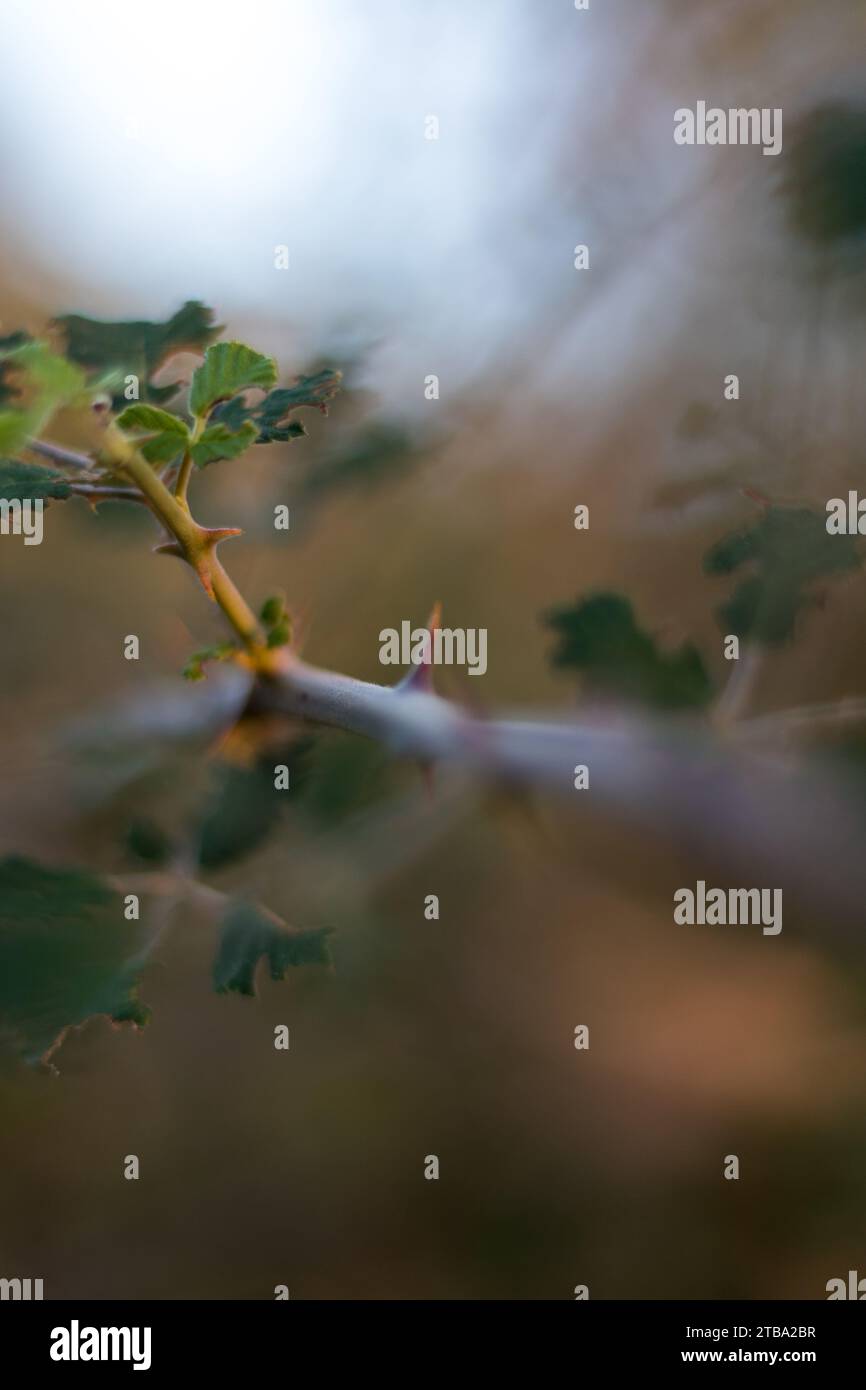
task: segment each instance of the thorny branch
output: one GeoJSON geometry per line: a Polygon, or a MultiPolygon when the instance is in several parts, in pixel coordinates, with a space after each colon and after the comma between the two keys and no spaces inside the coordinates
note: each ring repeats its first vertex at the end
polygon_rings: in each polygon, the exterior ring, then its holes
{"type": "MultiPolygon", "coordinates": [[[[380,740],[393,754],[426,763],[452,763],[495,781],[559,793],[581,810],[589,803],[613,823],[700,855],[706,870],[776,884],[797,894],[802,909],[821,909],[820,930],[857,941],[866,903],[866,866],[859,821],[845,792],[829,778],[801,772],[754,750],[761,719],[713,728],[695,722],[624,719],[580,723],[476,718],[433,692],[430,667],[418,667],[395,687],[384,687],[308,665],[286,649],[268,650],[255,616],[215,556],[216,543],[237,531],[207,532],[140,456],[132,452],[120,467],[140,491],[127,489],[149,506],[173,540],[158,548],[188,561],[245,644],[244,662],[253,674],[247,712],[279,714],[380,740]],[[589,768],[590,788],[584,793],[573,788],[576,766],[589,768]]],[[[762,720],[771,729],[774,720],[792,733],[809,727],[809,711],[793,711],[762,720]]],[[[42,442],[37,450],[56,458],[69,452],[42,442]]],[[[820,706],[820,723],[834,722],[828,706],[820,706]]],[[[845,704],[837,711],[844,723],[852,712],[845,704]]],[[[91,466],[85,456],[77,456],[76,467],[91,466]]]]}

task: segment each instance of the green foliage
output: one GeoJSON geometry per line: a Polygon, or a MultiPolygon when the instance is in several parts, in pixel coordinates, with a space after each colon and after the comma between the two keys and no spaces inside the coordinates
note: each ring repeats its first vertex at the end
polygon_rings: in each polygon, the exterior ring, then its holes
{"type": "Polygon", "coordinates": [[[197,833],[199,863],[206,869],[218,869],[244,856],[259,846],[276,827],[294,797],[301,789],[307,774],[307,758],[314,741],[304,737],[287,749],[258,759],[248,767],[222,762],[215,767],[209,799],[197,833]],[[291,792],[275,788],[274,766],[282,764],[288,766],[291,792]]]}
{"type": "Polygon", "coordinates": [[[260,613],[260,619],[265,629],[267,636],[267,646],[272,649],[290,643],[292,633],[291,618],[282,595],[276,595],[267,599],[262,606],[260,613]]]}
{"type": "Polygon", "coordinates": [[[1,359],[16,372],[20,372],[24,391],[23,404],[0,409],[0,454],[14,454],[21,450],[30,436],[38,436],[57,409],[81,396],[85,387],[85,377],[78,367],[52,352],[43,342],[25,341],[22,345],[5,349],[1,359]]]}
{"type": "Polygon", "coordinates": [[[362,812],[386,796],[392,788],[395,766],[387,750],[373,740],[363,739],[331,729],[318,737],[315,747],[315,757],[311,759],[309,771],[301,790],[301,802],[303,811],[317,827],[330,828],[338,825],[348,817],[362,812]]]}
{"type": "Polygon", "coordinates": [[[700,707],[708,702],[714,692],[697,648],[687,643],[671,654],[660,651],[654,640],[637,626],[630,601],[617,594],[601,593],[569,605],[557,607],[545,615],[544,621],[558,635],[559,641],[551,656],[553,666],[580,671],[586,692],[644,703],[656,708],[669,710],[700,707]]]}
{"type": "Polygon", "coordinates": [[[179,417],[159,408],[144,404],[128,406],[118,417],[116,423],[122,430],[133,435],[144,434],[137,442],[138,449],[148,461],[160,464],[167,463],[175,458],[187,447],[189,440],[189,431],[185,422],[179,417]]]}
{"type": "Polygon", "coordinates": [[[260,962],[266,960],[271,979],[278,981],[284,979],[287,968],[308,965],[326,965],[331,962],[327,943],[328,929],[297,931],[257,905],[243,900],[236,900],[230,906],[223,920],[213,975],[214,987],[219,993],[232,991],[251,996],[255,994],[255,977],[260,962]]]}
{"type": "Polygon", "coordinates": [[[747,566],[750,571],[741,581],[728,601],[718,609],[718,621],[724,631],[771,646],[792,640],[800,613],[820,600],[815,588],[816,581],[856,569],[861,562],[854,537],[828,535],[825,516],[809,509],[768,506],[758,522],[723,538],[707,552],[703,565],[707,574],[725,575],[747,566]]]}
{"type": "MultiPolygon", "coordinates": [[[[222,329],[213,324],[213,312],[198,301],[187,301],[178,312],[165,322],[133,321],[100,321],[77,315],[67,315],[54,320],[66,337],[67,355],[73,361],[91,369],[118,368],[122,373],[138,375],[143,400],[156,403],[170,399],[177,392],[180,382],[158,388],[151,383],[151,378],[165,359],[179,351],[203,351],[222,329]]],[[[126,402],[122,396],[114,401],[115,409],[122,409],[126,402]]]]}
{"type": "Polygon", "coordinates": [[[256,441],[256,427],[251,423],[246,423],[233,432],[224,422],[217,422],[209,425],[192,447],[191,452],[194,463],[199,469],[219,460],[236,458],[256,441]]]}
{"type": "Polygon", "coordinates": [[[787,131],[781,191],[787,201],[790,225],[807,241],[824,248],[849,239],[866,235],[866,110],[839,103],[825,103],[810,111],[787,131]]]}
{"type": "Polygon", "coordinates": [[[29,1062],[47,1057],[69,1027],[78,1026],[94,1015],[106,1015],[114,1021],[143,1025],[148,1015],[136,995],[136,976],[147,953],[148,942],[142,923],[125,920],[122,897],[90,873],[76,870],[53,870],[23,858],[13,857],[0,861],[0,1041],[29,1062]]]}
{"type": "Polygon", "coordinates": [[[66,500],[71,494],[69,484],[61,475],[46,467],[7,459],[0,459],[0,499],[9,500],[41,499],[66,500]]]}
{"type": "Polygon", "coordinates": [[[17,331],[5,336],[0,336],[0,405],[18,395],[14,383],[14,372],[10,368],[10,363],[9,359],[14,350],[33,340],[25,331],[17,331]]]}
{"type": "Polygon", "coordinates": [[[276,365],[273,359],[257,352],[240,342],[233,341],[212,345],[206,353],[204,362],[193,375],[190,397],[190,410],[196,417],[204,417],[217,402],[230,399],[248,388],[260,388],[266,390],[273,386],[276,379],[276,365]]]}
{"type": "Polygon", "coordinates": [[[206,663],[223,661],[231,658],[237,654],[238,648],[234,642],[224,642],[197,651],[192,654],[182,672],[185,679],[193,682],[205,679],[206,675],[204,668],[206,663]]]}
{"type": "Polygon", "coordinates": [[[302,422],[288,419],[291,412],[302,407],[312,407],[326,413],[328,403],[341,387],[342,373],[327,366],[312,375],[299,376],[290,387],[272,389],[264,399],[253,405],[247,405],[241,396],[216,406],[212,418],[235,430],[248,421],[256,427],[256,443],[283,442],[306,433],[302,422]]]}

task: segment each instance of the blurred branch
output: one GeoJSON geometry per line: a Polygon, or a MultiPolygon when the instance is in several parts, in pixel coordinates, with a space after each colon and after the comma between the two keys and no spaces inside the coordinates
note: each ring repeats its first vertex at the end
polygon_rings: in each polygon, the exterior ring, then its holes
{"type": "Polygon", "coordinates": [[[120,500],[133,502],[148,506],[147,502],[140,492],[134,489],[117,486],[103,486],[80,483],[70,482],[69,487],[73,494],[96,502],[108,500],[120,500]]]}
{"type": "Polygon", "coordinates": [[[746,740],[774,741],[807,740],[812,737],[866,724],[866,699],[859,697],[847,697],[837,701],[817,703],[783,710],[742,720],[734,731],[737,737],[746,740]]]}
{"type": "Polygon", "coordinates": [[[603,815],[607,821],[653,837],[667,836],[676,849],[697,856],[703,874],[722,873],[741,883],[757,882],[793,891],[799,908],[820,909],[820,928],[830,936],[861,940],[866,892],[866,857],[862,852],[862,824],[852,804],[832,780],[756,757],[706,726],[678,720],[575,724],[476,718],[415,683],[415,676],[391,689],[320,670],[289,656],[277,677],[259,679],[251,694],[250,712],[278,713],[350,731],[382,741],[393,753],[430,762],[450,762],[493,779],[551,791],[573,800],[574,808],[603,815]],[[574,790],[574,769],[580,764],[589,768],[589,788],[574,790]]]}
{"type": "Polygon", "coordinates": [[[93,460],[87,456],[50,442],[31,438],[27,443],[27,447],[34,453],[49,459],[66,467],[89,471],[93,468],[93,460]]]}

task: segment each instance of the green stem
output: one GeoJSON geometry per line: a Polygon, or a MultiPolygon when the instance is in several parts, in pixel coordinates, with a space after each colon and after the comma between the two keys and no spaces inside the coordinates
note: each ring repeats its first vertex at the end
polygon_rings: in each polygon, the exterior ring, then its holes
{"type": "Polygon", "coordinates": [[[185,452],[179,471],[174,490],[174,495],[182,505],[186,505],[187,491],[193,467],[193,447],[199,440],[206,426],[206,416],[195,416],[194,423],[189,446],[185,452]]]}
{"type": "Polygon", "coordinates": [[[184,455],[178,474],[174,491],[175,498],[185,503],[188,487],[193,465],[193,459],[191,450],[187,450],[184,455]]]}
{"type": "Polygon", "coordinates": [[[121,467],[133,480],[146,498],[155,514],[178,542],[184,557],[202,578],[210,582],[214,598],[258,665],[263,667],[271,665],[267,658],[267,650],[255,615],[217,558],[213,539],[192,517],[185,502],[172,494],[147,462],[136,453],[132,452],[123,458],[121,467]]]}

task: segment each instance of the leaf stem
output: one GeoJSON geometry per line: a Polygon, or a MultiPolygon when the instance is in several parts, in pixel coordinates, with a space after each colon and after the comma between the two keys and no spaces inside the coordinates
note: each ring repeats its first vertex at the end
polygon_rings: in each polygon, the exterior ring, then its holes
{"type": "Polygon", "coordinates": [[[174,496],[179,502],[186,503],[187,491],[193,465],[192,451],[188,448],[184,455],[177,477],[174,490],[174,496]]]}
{"type": "Polygon", "coordinates": [[[189,444],[184,454],[175,484],[174,493],[175,497],[182,505],[186,505],[188,487],[193,467],[193,447],[198,441],[205,427],[207,417],[201,416],[196,416],[192,433],[189,444]]]}

